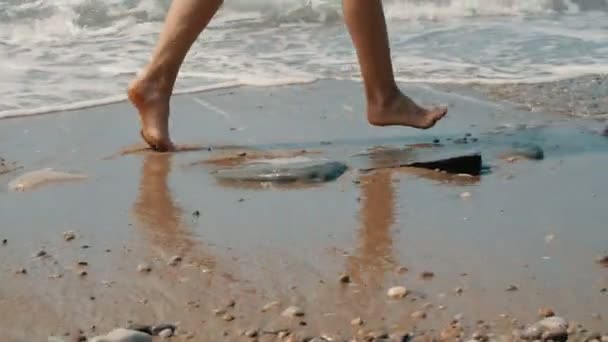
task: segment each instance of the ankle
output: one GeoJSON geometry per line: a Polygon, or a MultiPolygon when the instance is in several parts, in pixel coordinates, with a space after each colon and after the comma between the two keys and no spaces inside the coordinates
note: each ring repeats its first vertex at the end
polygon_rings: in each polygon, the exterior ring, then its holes
{"type": "Polygon", "coordinates": [[[395,102],[401,95],[401,92],[395,84],[394,86],[387,87],[380,90],[366,92],[366,97],[368,110],[375,112],[384,110],[391,107],[395,102]]]}
{"type": "Polygon", "coordinates": [[[172,94],[176,78],[177,77],[173,73],[162,68],[151,65],[146,67],[138,78],[138,83],[143,87],[145,92],[163,96],[169,96],[172,94]]]}

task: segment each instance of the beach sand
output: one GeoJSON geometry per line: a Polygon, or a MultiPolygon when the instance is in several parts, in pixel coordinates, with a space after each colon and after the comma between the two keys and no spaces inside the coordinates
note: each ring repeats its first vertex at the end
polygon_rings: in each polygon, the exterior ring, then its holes
{"type": "Polygon", "coordinates": [[[430,131],[371,127],[365,122],[361,84],[351,82],[325,81],[307,85],[261,88],[240,88],[175,96],[171,123],[175,142],[190,148],[175,154],[151,153],[139,144],[136,112],[126,103],[35,117],[0,121],[1,157],[24,168],[0,174],[0,239],[7,239],[0,247],[0,333],[3,341],[44,341],[50,336],[73,338],[81,330],[88,338],[132,324],[178,323],[176,340],[213,341],[252,340],[241,332],[257,330],[259,341],[275,341],[278,331],[287,329],[300,337],[324,336],[339,342],[374,332],[424,334],[421,339],[439,336],[457,314],[464,328],[463,340],[487,328],[497,340],[511,340],[514,328],[537,321],[539,308],[547,307],[568,320],[582,323],[588,331],[608,334],[608,270],[595,260],[608,249],[605,170],[608,165],[608,141],[595,121],[518,110],[507,105],[453,91],[447,94],[423,85],[402,85],[405,92],[424,103],[446,103],[451,107],[447,118],[430,131]],[[282,186],[217,182],[213,170],[238,165],[248,158],[325,158],[346,163],[350,168],[337,180],[325,183],[282,186]],[[453,175],[429,170],[393,167],[400,148],[414,144],[432,144],[436,138],[442,145],[435,150],[479,149],[490,171],[480,176],[453,175]],[[71,182],[51,183],[26,191],[14,192],[7,185],[21,174],[46,168],[88,176],[71,182]],[[543,160],[501,158],[499,151],[513,142],[532,142],[544,148],[543,160]],[[406,286],[411,293],[403,299],[388,299],[387,290],[394,286],[406,286]],[[281,317],[282,310],[296,304],[306,315],[295,318],[281,317]],[[478,141],[456,146],[452,142],[468,133],[478,141]],[[281,303],[263,313],[261,307],[276,300],[281,303]],[[74,231],[75,239],[66,242],[65,231],[74,231]],[[359,327],[350,324],[357,316],[365,323],[359,327]],[[151,272],[138,272],[143,264],[151,266],[151,272]],[[380,167],[374,172],[357,172],[367,167],[380,167]],[[351,278],[348,284],[340,282],[341,273],[351,278]],[[421,277],[422,272],[433,272],[434,277],[421,277]]]}

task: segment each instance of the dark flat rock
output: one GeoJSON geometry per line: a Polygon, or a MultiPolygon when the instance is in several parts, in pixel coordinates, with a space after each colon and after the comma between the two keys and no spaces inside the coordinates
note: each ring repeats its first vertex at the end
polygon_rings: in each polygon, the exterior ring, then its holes
{"type": "Polygon", "coordinates": [[[254,163],[234,168],[218,170],[215,175],[218,179],[226,181],[259,182],[277,182],[281,183],[296,182],[310,183],[327,182],[334,180],[341,176],[348,168],[344,163],[333,161],[305,161],[303,162],[297,162],[280,164],[262,163],[254,163]]]}

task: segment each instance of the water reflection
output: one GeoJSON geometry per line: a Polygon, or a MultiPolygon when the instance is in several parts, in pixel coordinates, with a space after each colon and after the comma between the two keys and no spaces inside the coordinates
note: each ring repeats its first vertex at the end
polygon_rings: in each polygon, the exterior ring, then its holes
{"type": "MultiPolygon", "coordinates": [[[[183,221],[184,214],[182,209],[175,203],[168,184],[171,171],[171,160],[173,154],[146,153],[143,160],[138,196],[133,206],[133,212],[136,218],[140,231],[144,234],[155,248],[159,249],[161,253],[169,253],[181,255],[190,255],[194,256],[197,243],[188,224],[183,221]]],[[[215,264],[211,257],[205,255],[201,256],[199,251],[199,261],[209,268],[215,264]]]]}

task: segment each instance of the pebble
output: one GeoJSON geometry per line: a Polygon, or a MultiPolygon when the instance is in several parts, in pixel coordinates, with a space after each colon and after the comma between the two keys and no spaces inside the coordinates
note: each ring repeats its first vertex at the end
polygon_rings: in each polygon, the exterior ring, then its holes
{"type": "Polygon", "coordinates": [[[551,317],[555,316],[555,312],[550,308],[546,307],[543,307],[538,310],[538,312],[539,316],[544,318],[551,317]]]}
{"type": "Polygon", "coordinates": [[[84,277],[88,275],[87,271],[84,270],[80,270],[78,273],[79,276],[84,277]]]}
{"type": "Polygon", "coordinates": [[[150,265],[141,263],[143,264],[139,264],[137,267],[138,272],[144,273],[148,273],[151,272],[152,269],[150,265]]]}
{"type": "Polygon", "coordinates": [[[391,287],[387,292],[387,294],[390,298],[397,299],[403,298],[407,296],[408,292],[408,291],[405,287],[401,286],[391,287]]]}
{"type": "Polygon", "coordinates": [[[460,295],[461,294],[465,291],[464,290],[462,287],[456,287],[458,288],[454,288],[453,292],[460,295]]]}
{"type": "Polygon", "coordinates": [[[287,308],[282,312],[281,316],[286,317],[301,317],[305,315],[304,311],[300,308],[296,306],[291,306],[287,308]]]}
{"type": "Polygon", "coordinates": [[[460,198],[465,199],[470,198],[472,196],[470,192],[464,192],[460,194],[460,198]]]}
{"type": "Polygon", "coordinates": [[[516,285],[509,285],[511,286],[507,287],[506,291],[512,292],[520,290],[518,289],[520,288],[516,285]]]}
{"type": "Polygon", "coordinates": [[[163,329],[158,335],[159,337],[163,339],[167,339],[173,336],[173,330],[169,329],[163,329]]]}
{"type": "Polygon", "coordinates": [[[360,326],[364,324],[364,321],[359,317],[352,319],[350,323],[353,326],[360,326]]]}
{"type": "Polygon", "coordinates": [[[348,274],[344,274],[344,273],[340,275],[339,280],[341,283],[346,284],[350,283],[351,281],[350,276],[348,274]]]}
{"type": "Polygon", "coordinates": [[[596,262],[605,267],[608,267],[608,255],[604,255],[602,256],[598,256],[596,260],[596,262]]]}
{"type": "Polygon", "coordinates": [[[414,319],[424,319],[428,316],[427,315],[424,311],[416,311],[412,313],[411,316],[414,319]]]}
{"type": "Polygon", "coordinates": [[[280,304],[281,303],[277,301],[273,301],[264,305],[261,310],[262,312],[266,312],[273,308],[278,307],[280,304]]]}
{"type": "Polygon", "coordinates": [[[429,271],[425,271],[421,273],[421,278],[427,280],[431,279],[436,275],[433,272],[429,271]]]}
{"type": "Polygon", "coordinates": [[[17,274],[27,274],[27,270],[25,268],[21,268],[19,269],[18,269],[14,272],[17,274]]]}
{"type": "Polygon", "coordinates": [[[48,256],[48,253],[46,251],[42,250],[38,251],[35,255],[35,257],[39,257],[39,258],[43,257],[48,256]]]}
{"type": "Polygon", "coordinates": [[[2,241],[2,245],[7,245],[8,241],[7,239],[3,239],[2,241]]]}
{"type": "Polygon", "coordinates": [[[64,240],[67,241],[71,241],[75,239],[76,237],[75,233],[72,231],[67,231],[63,233],[64,240]]]}
{"type": "Polygon", "coordinates": [[[235,317],[229,314],[224,314],[226,315],[223,315],[222,319],[228,322],[232,321],[236,318],[235,317]]]}
{"type": "Polygon", "coordinates": [[[91,342],[152,342],[152,336],[148,334],[142,332],[126,329],[120,328],[116,329],[104,336],[99,336],[92,339],[91,342]]]}
{"type": "Polygon", "coordinates": [[[522,338],[529,340],[535,340],[541,338],[544,340],[560,340],[567,336],[568,332],[568,323],[562,317],[553,316],[541,320],[523,330],[521,334],[522,338]]]}
{"type": "Polygon", "coordinates": [[[244,332],[244,336],[251,338],[256,338],[258,335],[258,331],[253,329],[251,329],[244,332]]]}
{"type": "Polygon", "coordinates": [[[165,323],[163,324],[159,324],[151,327],[150,330],[150,334],[155,336],[160,334],[161,333],[166,330],[170,330],[172,334],[174,333],[177,328],[177,326],[173,324],[169,324],[165,323]]]}
{"type": "Polygon", "coordinates": [[[171,257],[168,263],[168,265],[172,266],[176,266],[180,263],[181,263],[183,259],[182,258],[181,256],[176,256],[178,255],[171,257]]]}

